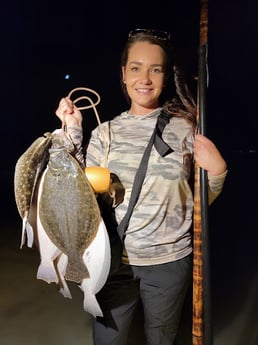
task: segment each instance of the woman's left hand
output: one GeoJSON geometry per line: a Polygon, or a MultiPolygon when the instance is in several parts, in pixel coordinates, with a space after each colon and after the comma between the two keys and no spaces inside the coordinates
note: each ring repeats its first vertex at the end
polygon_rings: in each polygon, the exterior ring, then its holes
{"type": "Polygon", "coordinates": [[[226,163],[219,151],[212,141],[206,137],[200,134],[196,134],[194,142],[194,158],[198,165],[202,168],[206,170],[211,175],[216,176],[222,174],[226,171],[227,167],[226,163]]]}

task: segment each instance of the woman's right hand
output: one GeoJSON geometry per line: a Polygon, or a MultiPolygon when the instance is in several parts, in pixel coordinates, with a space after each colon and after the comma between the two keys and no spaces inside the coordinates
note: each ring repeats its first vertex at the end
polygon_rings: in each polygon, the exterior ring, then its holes
{"type": "Polygon", "coordinates": [[[62,121],[62,123],[68,127],[73,126],[81,126],[82,124],[82,114],[70,99],[69,97],[65,97],[60,100],[58,108],[57,107],[56,113],[57,117],[62,121]]]}

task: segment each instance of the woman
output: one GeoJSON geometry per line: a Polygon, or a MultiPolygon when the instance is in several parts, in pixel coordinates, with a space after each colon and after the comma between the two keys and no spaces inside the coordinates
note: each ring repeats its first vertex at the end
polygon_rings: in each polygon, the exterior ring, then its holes
{"type": "MultiPolygon", "coordinates": [[[[162,134],[162,141],[166,143],[170,149],[167,155],[161,156],[154,146],[151,151],[146,175],[139,198],[133,212],[124,237],[124,247],[120,267],[112,272],[104,287],[99,293],[97,297],[104,314],[103,318],[94,319],[93,337],[95,345],[114,344],[120,345],[127,344],[128,333],[137,303],[141,301],[144,313],[144,328],[147,345],[172,345],[176,337],[181,312],[187,289],[191,280],[192,264],[192,245],[191,230],[193,206],[193,198],[189,183],[192,157],[208,174],[210,203],[221,193],[227,171],[226,163],[215,145],[207,138],[199,134],[194,136],[196,111],[195,104],[177,68],[172,62],[172,51],[169,33],[153,30],[137,29],[130,33],[122,54],[121,65],[121,84],[129,105],[128,110],[115,117],[109,122],[103,123],[103,128],[109,137],[108,166],[111,172],[118,176],[125,189],[124,201],[114,207],[115,215],[118,225],[126,212],[135,175],[145,148],[150,138],[159,115],[163,109],[172,116],[162,134]]],[[[82,138],[82,116],[70,99],[63,97],[55,114],[66,123],[67,130],[77,147],[77,157],[84,165],[84,160],[80,146],[82,138]]],[[[86,153],[86,166],[102,166],[105,158],[103,139],[99,126],[92,133],[86,153]]]]}

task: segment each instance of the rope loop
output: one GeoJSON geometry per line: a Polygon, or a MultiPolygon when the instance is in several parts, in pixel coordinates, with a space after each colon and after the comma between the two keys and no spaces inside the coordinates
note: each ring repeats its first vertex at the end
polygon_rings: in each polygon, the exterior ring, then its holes
{"type": "Polygon", "coordinates": [[[79,91],[84,91],[88,92],[88,91],[94,94],[97,98],[96,102],[94,104],[91,98],[87,96],[82,96],[77,98],[72,102],[75,104],[84,99],[88,100],[90,103],[91,104],[87,106],[83,106],[77,107],[79,110],[83,110],[88,109],[94,107],[100,103],[100,97],[98,93],[92,89],[84,87],[78,87],[73,89],[69,92],[68,96],[71,100],[71,96],[74,92],[79,91]]]}
{"type": "Polygon", "coordinates": [[[68,98],[72,100],[71,98],[72,94],[78,91],[84,91],[89,92],[95,95],[97,98],[96,102],[94,103],[90,97],[84,95],[84,96],[77,97],[76,99],[72,101],[75,104],[84,99],[85,100],[89,101],[90,105],[86,106],[76,106],[78,110],[83,110],[93,108],[99,127],[99,128],[102,138],[104,145],[105,156],[104,161],[104,167],[108,166],[107,165],[108,154],[109,148],[109,139],[105,132],[103,127],[98,113],[96,107],[100,102],[100,97],[98,93],[92,89],[84,87],[78,87],[71,90],[68,95],[68,98]]]}

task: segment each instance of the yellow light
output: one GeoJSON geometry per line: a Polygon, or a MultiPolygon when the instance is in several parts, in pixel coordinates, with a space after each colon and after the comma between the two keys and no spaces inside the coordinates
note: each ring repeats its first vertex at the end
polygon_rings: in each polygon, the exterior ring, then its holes
{"type": "Polygon", "coordinates": [[[108,168],[96,166],[91,166],[93,167],[86,167],[85,170],[86,177],[87,177],[89,181],[95,192],[96,193],[103,193],[108,191],[110,186],[110,172],[108,168]]]}

